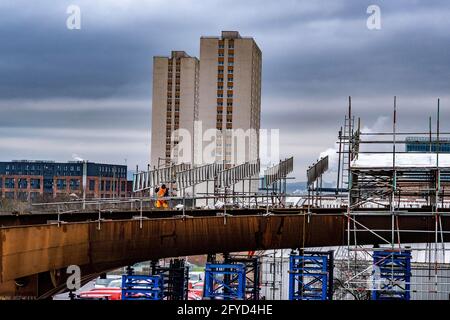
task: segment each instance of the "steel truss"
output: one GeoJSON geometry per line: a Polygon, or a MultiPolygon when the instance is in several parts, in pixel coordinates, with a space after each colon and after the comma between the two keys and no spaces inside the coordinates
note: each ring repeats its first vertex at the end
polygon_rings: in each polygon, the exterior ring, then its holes
{"type": "Polygon", "coordinates": [[[411,276],[411,251],[386,251],[375,251],[373,255],[373,263],[374,267],[373,274],[373,281],[372,300],[410,300],[411,276]]]}
{"type": "Polygon", "coordinates": [[[237,264],[225,264],[227,263],[219,264],[207,263],[205,269],[204,298],[209,299],[239,300],[245,300],[245,294],[246,280],[245,271],[245,265],[241,263],[237,264]]]}
{"type": "Polygon", "coordinates": [[[235,256],[225,255],[225,264],[243,264],[245,268],[245,276],[246,280],[245,285],[245,300],[260,300],[260,287],[261,283],[260,270],[261,263],[258,256],[235,256]]]}
{"type": "Polygon", "coordinates": [[[188,300],[188,284],[189,272],[188,268],[185,264],[185,260],[181,259],[171,259],[168,266],[160,266],[158,261],[151,261],[151,273],[155,276],[159,276],[163,279],[162,286],[164,298],[167,300],[188,300]]]}
{"type": "Polygon", "coordinates": [[[333,251],[327,252],[303,252],[299,255],[291,254],[290,257],[289,282],[289,300],[332,300],[333,294],[333,251]]]}
{"type": "Polygon", "coordinates": [[[128,274],[122,276],[122,300],[163,300],[163,276],[161,275],[152,276],[144,275],[136,275],[128,274]]]}

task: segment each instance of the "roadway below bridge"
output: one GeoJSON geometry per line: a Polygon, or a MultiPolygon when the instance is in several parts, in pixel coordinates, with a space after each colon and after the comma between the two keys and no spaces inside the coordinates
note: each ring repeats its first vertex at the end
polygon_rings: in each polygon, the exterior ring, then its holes
{"type": "MultiPolygon", "coordinates": [[[[164,258],[216,253],[277,249],[347,245],[348,239],[352,244],[356,240],[359,245],[384,243],[391,240],[391,215],[374,212],[362,212],[352,217],[350,239],[346,238],[348,217],[341,210],[329,209],[309,214],[297,209],[287,209],[271,210],[272,214],[264,215],[265,210],[228,210],[229,215],[223,216],[223,211],[211,210],[186,211],[187,217],[181,217],[179,211],[152,211],[144,212],[141,220],[137,212],[111,212],[109,217],[102,212],[102,220],[98,220],[98,213],[90,212],[60,216],[62,223],[47,223],[56,220],[53,214],[20,216],[14,215],[1,216],[0,241],[0,296],[27,296],[39,298],[48,298],[65,289],[66,269],[69,265],[78,265],[82,272],[82,281],[86,282],[96,277],[101,273],[138,262],[164,258]]],[[[397,216],[394,242],[410,243],[434,242],[435,217],[428,215],[422,215],[418,212],[406,212],[397,216]]],[[[445,214],[442,218],[443,240],[449,242],[450,220],[445,214]]]]}

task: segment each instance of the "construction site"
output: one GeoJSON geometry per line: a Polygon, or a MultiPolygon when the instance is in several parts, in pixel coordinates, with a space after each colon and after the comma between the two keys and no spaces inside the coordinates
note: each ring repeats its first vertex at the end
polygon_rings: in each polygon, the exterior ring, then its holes
{"type": "Polygon", "coordinates": [[[329,156],[321,158],[310,166],[306,172],[307,190],[302,194],[289,194],[286,187],[294,169],[293,157],[286,159],[271,167],[261,169],[260,160],[236,165],[216,163],[193,167],[189,164],[173,164],[134,173],[132,197],[113,199],[80,199],[66,202],[32,203],[29,212],[2,214],[2,282],[0,287],[2,296],[49,298],[66,290],[71,299],[174,300],[448,300],[450,291],[450,261],[446,246],[449,239],[450,225],[449,221],[450,147],[449,132],[440,131],[440,107],[438,99],[435,124],[429,119],[429,130],[413,132],[398,131],[396,97],[393,102],[392,129],[388,132],[364,132],[361,128],[362,119],[354,116],[350,96],[348,110],[337,136],[337,174],[335,187],[324,187],[324,176],[329,170],[329,156]],[[105,283],[112,274],[120,279],[86,292],[68,288],[66,267],[70,265],[80,265],[84,284],[97,279],[95,283],[105,283]],[[35,242],[26,247],[13,245],[24,237],[32,237],[35,242]],[[164,184],[171,190],[170,194],[159,194],[158,187],[164,184]],[[192,261],[198,256],[203,261],[194,271],[192,261]],[[58,243],[58,250],[54,251],[52,243],[58,243]],[[17,264],[17,260],[34,262],[17,264]],[[256,181],[259,190],[252,188],[256,181]]]}
{"type": "MultiPolygon", "coordinates": [[[[450,204],[446,190],[449,184],[450,172],[449,133],[440,131],[440,108],[438,99],[436,122],[432,124],[430,116],[428,131],[398,132],[396,97],[393,103],[392,132],[365,132],[361,130],[361,119],[353,116],[350,96],[348,112],[338,133],[338,172],[336,188],[322,188],[323,176],[329,168],[328,157],[323,158],[310,166],[307,172],[308,186],[307,195],[288,195],[285,187],[288,175],[292,170],[292,159],[281,162],[279,166],[265,170],[261,178],[257,177],[260,185],[258,193],[245,192],[245,179],[251,180],[259,170],[259,164],[247,164],[221,171],[223,175],[205,195],[189,199],[194,208],[199,198],[211,199],[215,206],[205,205],[210,209],[221,209],[225,219],[228,208],[238,207],[242,209],[263,208],[261,214],[268,216],[281,209],[298,209],[304,220],[301,245],[295,248],[253,251],[245,258],[252,264],[251,275],[247,277],[249,292],[238,285],[243,281],[239,276],[236,265],[243,267],[241,273],[245,275],[246,264],[238,259],[230,259],[229,254],[225,254],[222,262],[218,264],[214,255],[209,257],[204,276],[211,282],[205,288],[203,297],[282,300],[448,300],[450,296],[450,268],[446,245],[448,231],[445,227],[450,204]],[[341,213],[345,221],[343,231],[346,244],[337,246],[306,247],[306,241],[308,224],[314,215],[323,215],[341,213]],[[365,223],[369,216],[375,219],[383,218],[384,222],[365,223]],[[234,190],[235,183],[242,183],[243,187],[239,193],[234,190]],[[223,278],[215,279],[215,274],[228,275],[223,278]],[[215,293],[215,286],[221,293],[215,293]],[[227,294],[223,297],[224,287],[227,294]]],[[[179,175],[176,185],[182,187],[181,195],[185,194],[185,188],[207,181],[218,175],[208,174],[208,168],[190,169],[179,175]]],[[[154,185],[150,172],[136,175],[135,185],[141,190],[154,185]]]]}

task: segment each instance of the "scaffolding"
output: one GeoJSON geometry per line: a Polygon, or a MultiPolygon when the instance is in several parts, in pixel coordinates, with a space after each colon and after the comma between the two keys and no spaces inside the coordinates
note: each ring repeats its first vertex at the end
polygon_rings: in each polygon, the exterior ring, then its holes
{"type": "Polygon", "coordinates": [[[302,252],[298,255],[293,253],[290,256],[289,281],[289,300],[332,300],[333,296],[333,252],[302,252]]]}
{"type": "Polygon", "coordinates": [[[205,278],[204,293],[203,297],[206,299],[245,300],[246,277],[245,274],[245,265],[241,263],[230,264],[224,263],[215,264],[211,263],[207,263],[205,267],[205,278]]]}
{"type": "Polygon", "coordinates": [[[169,264],[161,266],[158,261],[151,261],[151,272],[152,276],[159,276],[163,279],[162,283],[163,295],[166,300],[188,300],[188,287],[189,269],[185,264],[185,260],[181,259],[170,259],[169,264]]]}
{"type": "Polygon", "coordinates": [[[162,300],[164,296],[163,293],[163,276],[161,275],[152,276],[144,275],[139,275],[127,274],[122,276],[122,289],[121,300],[162,300]]]}
{"type": "MultiPolygon", "coordinates": [[[[361,277],[367,274],[368,269],[361,271],[356,269],[358,256],[355,251],[364,252],[374,259],[380,255],[379,251],[388,249],[402,252],[406,249],[401,235],[405,233],[428,233],[430,245],[428,247],[430,259],[433,255],[434,264],[429,268],[434,270],[434,285],[437,292],[439,262],[445,262],[445,254],[444,231],[442,225],[442,211],[449,205],[450,167],[450,154],[442,153],[441,143],[448,141],[442,137],[450,133],[440,131],[440,100],[437,101],[436,129],[432,131],[431,116],[429,120],[429,130],[424,132],[398,132],[397,100],[394,96],[392,132],[361,131],[361,121],[359,117],[355,128],[351,97],[349,97],[348,114],[345,118],[344,132],[340,130],[338,135],[339,157],[336,194],[340,191],[338,187],[347,185],[346,213],[347,221],[345,230],[347,245],[347,265],[345,285],[347,290],[353,290],[352,283],[362,284],[361,277]],[[434,231],[424,230],[406,230],[399,225],[399,216],[411,214],[412,208],[416,208],[415,214],[432,217],[434,221],[434,231]],[[359,217],[364,214],[391,215],[391,230],[377,230],[366,227],[359,217]],[[369,248],[359,245],[357,235],[362,232],[370,232],[384,248],[369,248]],[[411,148],[414,143],[423,145],[427,141],[427,150],[411,148]],[[407,150],[401,150],[401,145],[410,146],[407,150]],[[408,138],[414,135],[414,139],[408,138]]],[[[391,276],[395,274],[395,268],[390,268],[391,276]]],[[[370,286],[366,285],[364,289],[370,291],[370,286]]]]}
{"type": "Polygon", "coordinates": [[[374,267],[373,272],[373,279],[372,300],[410,300],[411,280],[411,251],[394,251],[386,250],[384,251],[375,251],[373,257],[373,263],[374,267]]]}

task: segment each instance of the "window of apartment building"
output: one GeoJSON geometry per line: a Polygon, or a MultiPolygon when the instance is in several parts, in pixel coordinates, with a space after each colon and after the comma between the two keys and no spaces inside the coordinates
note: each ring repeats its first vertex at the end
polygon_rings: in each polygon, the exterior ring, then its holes
{"type": "Polygon", "coordinates": [[[233,86],[231,85],[232,86],[228,85],[227,89],[229,90],[233,90],[233,86]]]}
{"type": "Polygon", "coordinates": [[[230,53],[232,52],[228,53],[228,57],[233,58],[234,57],[234,53],[230,53]]]}
{"type": "Polygon", "coordinates": [[[123,181],[121,183],[121,192],[125,192],[126,190],[126,183],[127,182],[123,181]]]}
{"type": "Polygon", "coordinates": [[[111,182],[110,181],[106,181],[106,191],[110,191],[111,189],[111,182]]]}
{"type": "Polygon", "coordinates": [[[228,82],[233,82],[233,77],[228,76],[228,82]]]}
{"type": "Polygon", "coordinates": [[[220,57],[224,57],[224,53],[223,52],[219,52],[218,56],[220,57]]]}
{"type": "Polygon", "coordinates": [[[224,70],[220,69],[219,68],[218,73],[219,75],[224,74],[224,70]]]}
{"type": "Polygon", "coordinates": [[[233,74],[233,69],[229,69],[228,72],[228,74],[233,74]]]}
{"type": "Polygon", "coordinates": [[[218,80],[218,82],[223,82],[224,80],[224,78],[223,77],[219,77],[218,80]]]}
{"type": "Polygon", "coordinates": [[[234,49],[234,41],[233,40],[229,40],[228,47],[228,49],[234,49]]]}
{"type": "Polygon", "coordinates": [[[220,49],[224,49],[224,44],[223,43],[219,43],[218,48],[220,49]]]}
{"type": "Polygon", "coordinates": [[[78,190],[80,187],[80,183],[79,179],[71,179],[70,182],[70,189],[73,190],[78,190]]]}
{"type": "Polygon", "coordinates": [[[15,186],[15,179],[13,178],[5,178],[5,188],[9,188],[11,189],[15,187],[14,184],[15,186]]]}
{"type": "Polygon", "coordinates": [[[94,191],[95,189],[95,180],[90,179],[89,182],[89,189],[90,191],[94,191]]]}
{"type": "Polygon", "coordinates": [[[101,181],[101,191],[104,191],[105,189],[105,181],[101,181]]]}
{"type": "Polygon", "coordinates": [[[234,97],[233,96],[233,93],[227,93],[227,97],[230,98],[234,97]]]}
{"type": "Polygon", "coordinates": [[[30,181],[31,189],[40,189],[40,179],[31,179],[30,181]]]}
{"type": "Polygon", "coordinates": [[[27,189],[28,185],[28,183],[27,179],[23,178],[19,178],[18,183],[18,188],[21,189],[27,189]]]}
{"type": "Polygon", "coordinates": [[[218,61],[218,65],[221,66],[225,65],[224,64],[224,61],[218,61]]]}
{"type": "Polygon", "coordinates": [[[223,85],[218,85],[217,89],[219,90],[223,90],[223,85]]]}
{"type": "Polygon", "coordinates": [[[223,106],[223,102],[221,101],[220,101],[216,104],[219,106],[223,106]]]}
{"type": "Polygon", "coordinates": [[[223,98],[223,93],[218,93],[217,96],[219,98],[223,98]]]}
{"type": "Polygon", "coordinates": [[[64,179],[57,179],[57,189],[60,190],[65,190],[66,188],[66,180],[64,179]]]}
{"type": "Polygon", "coordinates": [[[234,61],[229,61],[228,64],[230,66],[234,66],[234,61]]]}
{"type": "Polygon", "coordinates": [[[10,199],[14,199],[15,197],[15,193],[13,192],[5,192],[5,198],[10,199]]]}
{"type": "Polygon", "coordinates": [[[18,192],[18,200],[25,201],[29,200],[28,199],[28,193],[26,192],[18,192]]]}
{"type": "Polygon", "coordinates": [[[38,199],[40,195],[39,192],[31,192],[30,195],[30,200],[33,201],[38,199]]]}
{"type": "Polygon", "coordinates": [[[232,107],[233,105],[233,103],[231,102],[227,102],[227,107],[232,107]]]}

